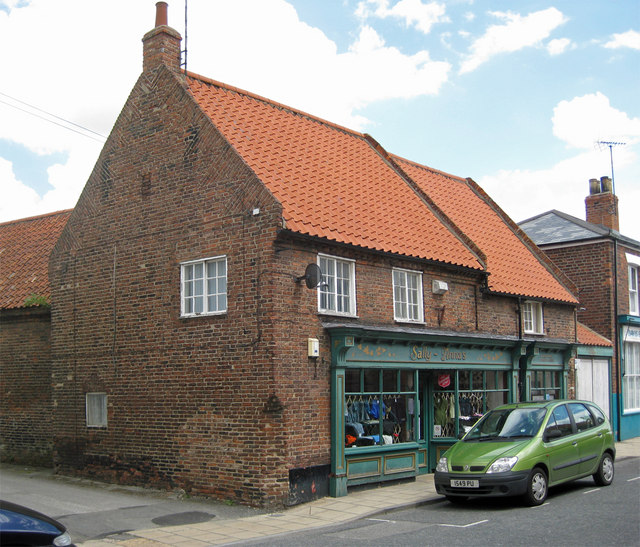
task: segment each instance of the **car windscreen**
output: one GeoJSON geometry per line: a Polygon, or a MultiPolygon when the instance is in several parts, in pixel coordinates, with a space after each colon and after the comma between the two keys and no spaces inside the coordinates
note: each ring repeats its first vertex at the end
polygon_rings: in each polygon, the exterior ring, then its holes
{"type": "Polygon", "coordinates": [[[516,438],[526,438],[535,436],[539,431],[546,414],[546,409],[532,407],[530,408],[500,409],[491,411],[483,416],[483,417],[469,432],[463,440],[467,441],[500,440],[516,438]]]}

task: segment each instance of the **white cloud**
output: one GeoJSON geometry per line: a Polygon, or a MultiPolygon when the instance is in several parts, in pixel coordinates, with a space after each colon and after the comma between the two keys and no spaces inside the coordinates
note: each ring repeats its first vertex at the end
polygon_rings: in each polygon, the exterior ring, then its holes
{"type": "Polygon", "coordinates": [[[402,20],[407,27],[414,27],[425,34],[427,34],[431,31],[431,27],[435,24],[449,21],[449,18],[445,15],[446,9],[444,3],[434,2],[430,2],[424,3],[420,0],[401,0],[391,7],[389,0],[364,0],[358,4],[356,11],[357,15],[364,19],[374,16],[383,19],[392,17],[402,20]]]}
{"type": "Polygon", "coordinates": [[[553,56],[558,55],[564,53],[567,49],[571,47],[572,43],[570,39],[566,38],[560,39],[553,39],[548,42],[546,47],[549,54],[553,56]]]}
{"type": "Polygon", "coordinates": [[[507,23],[500,25],[493,25],[488,28],[484,35],[479,38],[471,45],[470,52],[461,65],[460,74],[471,72],[490,59],[498,54],[518,51],[524,48],[538,45],[551,34],[551,32],[567,20],[562,13],[555,8],[549,8],[523,16],[509,12],[495,12],[491,14],[507,23]]]}
{"type": "Polygon", "coordinates": [[[632,30],[623,33],[613,34],[612,39],[608,42],[604,44],[605,48],[615,49],[624,48],[629,48],[637,50],[640,50],[640,32],[632,30]]]}
{"type": "Polygon", "coordinates": [[[554,108],[553,117],[553,134],[572,148],[590,150],[598,140],[620,140],[636,142],[640,137],[640,118],[630,118],[627,114],[612,107],[608,98],[601,93],[597,92],[568,100],[562,101],[554,108]]]}
{"type": "Polygon", "coordinates": [[[619,200],[621,233],[640,240],[640,226],[635,208],[640,201],[640,188],[636,183],[640,174],[636,149],[640,138],[640,119],[631,117],[611,106],[607,97],[600,93],[595,93],[560,102],[555,108],[552,120],[554,135],[569,146],[578,150],[575,154],[553,165],[537,170],[503,170],[493,175],[483,177],[478,182],[514,220],[520,221],[551,209],[557,209],[585,220],[584,199],[576,199],[576,195],[586,197],[588,193],[588,179],[611,175],[610,154],[608,147],[600,148],[593,145],[605,135],[618,135],[627,145],[616,148],[614,153],[616,190],[619,200]]]}

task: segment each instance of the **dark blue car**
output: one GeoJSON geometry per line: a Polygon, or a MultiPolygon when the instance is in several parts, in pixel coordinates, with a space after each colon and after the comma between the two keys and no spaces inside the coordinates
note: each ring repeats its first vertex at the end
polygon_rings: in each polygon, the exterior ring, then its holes
{"type": "Polygon", "coordinates": [[[39,546],[74,547],[65,526],[53,519],[38,512],[7,501],[0,500],[0,546],[39,546]]]}

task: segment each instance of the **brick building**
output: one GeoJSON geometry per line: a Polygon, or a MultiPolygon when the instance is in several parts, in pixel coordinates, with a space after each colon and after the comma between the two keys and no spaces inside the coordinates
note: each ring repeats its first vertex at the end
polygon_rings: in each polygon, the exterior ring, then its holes
{"type": "Polygon", "coordinates": [[[48,261],[49,255],[69,216],[70,210],[0,224],[0,460],[27,464],[51,466],[53,439],[51,432],[51,358],[50,289],[48,279],[48,261]]]}
{"type": "Polygon", "coordinates": [[[433,470],[440,454],[486,410],[506,401],[573,396],[573,362],[579,344],[578,329],[598,345],[602,338],[576,324],[576,288],[474,181],[447,174],[390,154],[371,137],[230,86],[180,69],[181,36],[166,24],[166,4],[158,2],[155,27],[143,39],[143,70],[50,257],[52,426],[55,465],[59,470],[126,483],[169,487],[259,506],[289,505],[323,495],[346,496],[351,485],[415,476],[433,470]]]}
{"type": "Polygon", "coordinates": [[[520,226],[553,261],[577,285],[580,304],[578,317],[581,322],[613,342],[613,359],[609,366],[604,358],[577,362],[577,389],[580,396],[581,385],[601,387],[600,393],[593,396],[608,410],[620,440],[640,436],[640,306],[638,300],[638,273],[640,269],[640,242],[619,233],[618,198],[613,192],[611,178],[603,177],[589,180],[589,194],[585,200],[587,222],[555,210],[544,213],[520,223],[520,226]]]}

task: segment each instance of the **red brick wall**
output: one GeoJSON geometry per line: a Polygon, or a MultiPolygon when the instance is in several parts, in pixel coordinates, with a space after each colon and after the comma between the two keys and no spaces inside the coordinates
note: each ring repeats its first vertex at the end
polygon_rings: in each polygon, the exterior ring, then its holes
{"type": "Polygon", "coordinates": [[[16,310],[3,310],[0,316],[0,461],[45,466],[52,466],[51,403],[50,314],[48,309],[31,308],[16,310]]]}
{"type": "Polygon", "coordinates": [[[553,260],[578,287],[578,297],[580,301],[580,307],[586,309],[578,311],[578,320],[609,339],[614,339],[613,278],[613,244],[608,241],[602,241],[588,245],[554,249],[545,249],[546,254],[553,260]]]}
{"type": "Polygon", "coordinates": [[[275,296],[272,283],[280,275],[274,266],[273,240],[282,215],[279,206],[195,107],[175,76],[163,69],[141,77],[120,117],[52,257],[50,272],[54,305],[52,317],[54,340],[55,462],[60,468],[128,483],[175,487],[255,505],[280,504],[287,494],[287,440],[284,411],[270,411],[269,397],[280,392],[274,377],[275,344],[268,310],[275,296]],[[225,316],[180,319],[180,262],[219,255],[228,255],[229,308],[225,316]],[[109,425],[105,430],[85,427],[85,392],[104,391],[108,394],[109,425]],[[252,216],[253,207],[260,207],[260,215],[252,216]]]}

